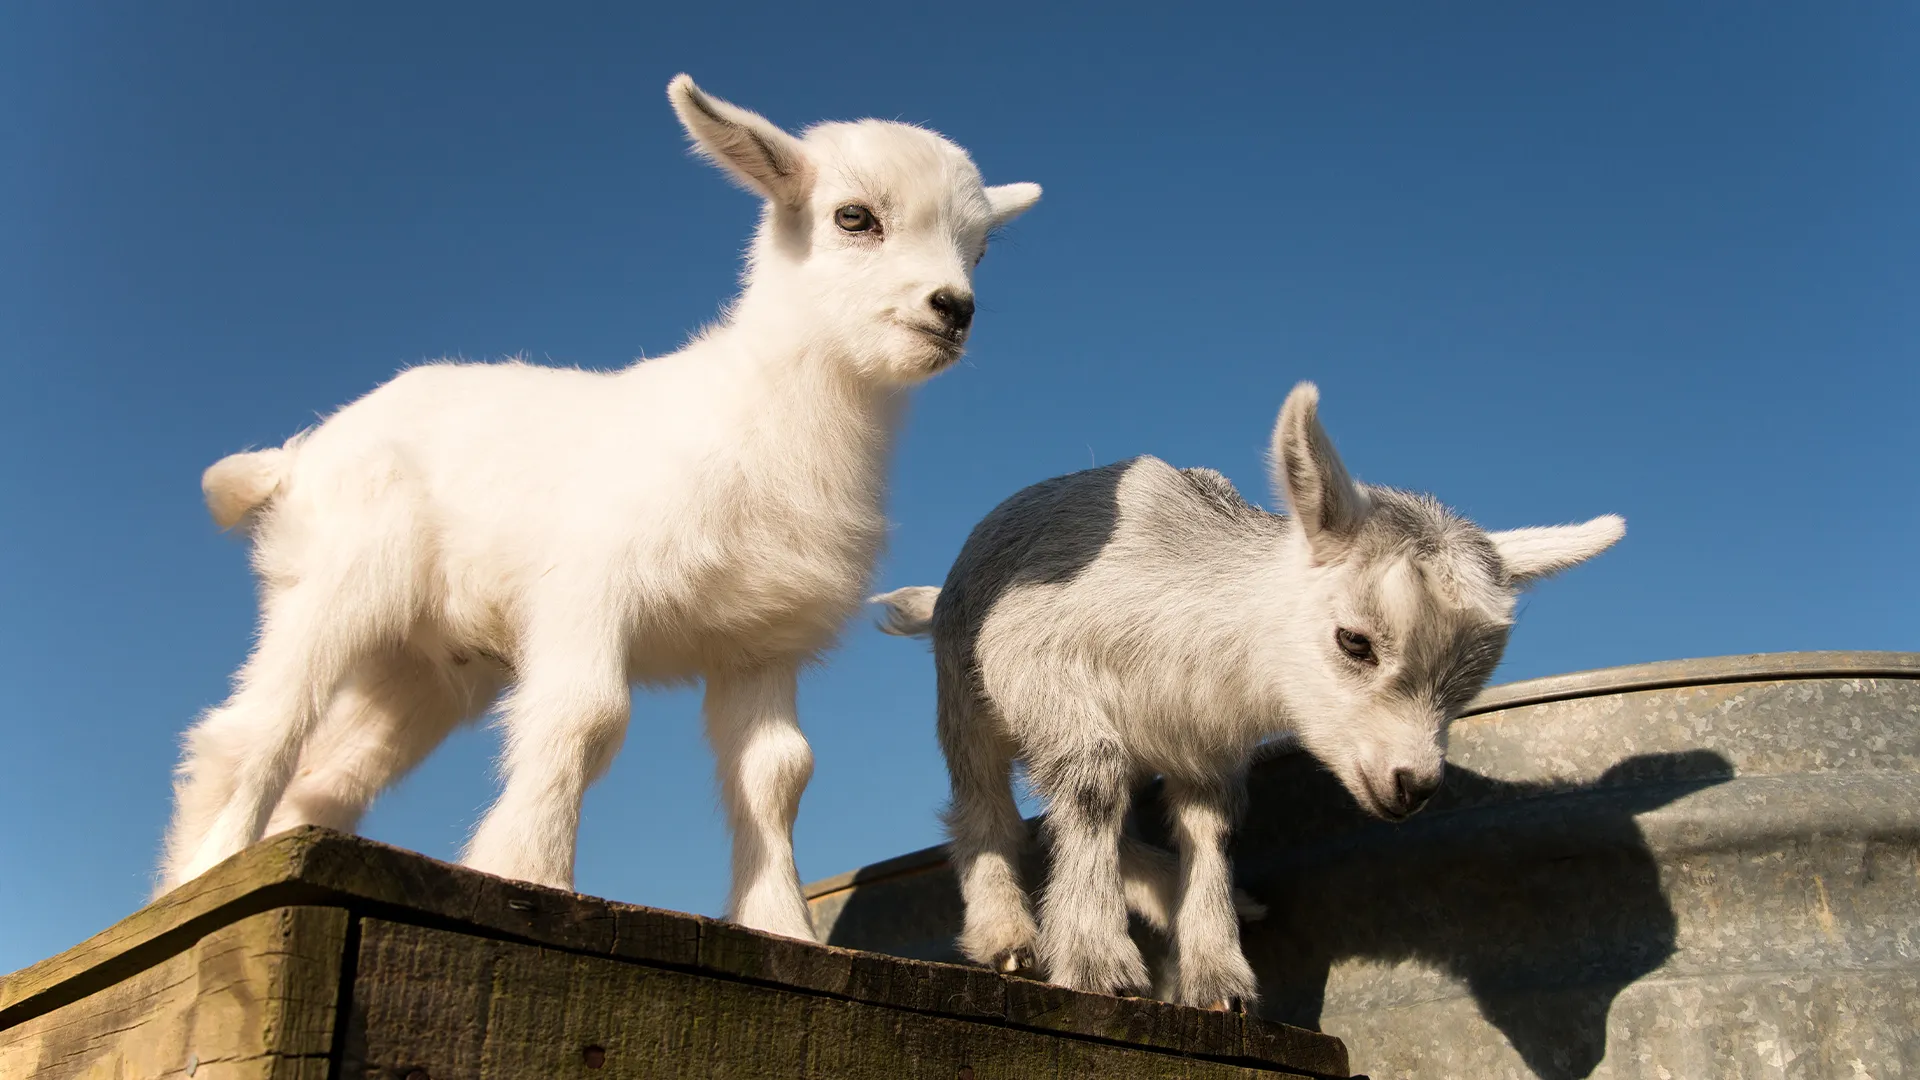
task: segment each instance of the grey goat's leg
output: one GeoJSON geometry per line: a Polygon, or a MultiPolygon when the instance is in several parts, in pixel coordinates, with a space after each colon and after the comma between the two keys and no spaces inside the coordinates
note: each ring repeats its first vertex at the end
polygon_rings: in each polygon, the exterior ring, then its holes
{"type": "Polygon", "coordinates": [[[1131,764],[1118,740],[1103,735],[1079,741],[1071,753],[1030,762],[1030,775],[1049,806],[1044,825],[1053,855],[1041,904],[1040,952],[1049,980],[1076,989],[1123,995],[1145,994],[1149,982],[1145,963],[1128,933],[1126,899],[1118,861],[1122,828],[1131,793],[1131,764]]]}
{"type": "Polygon", "coordinates": [[[1018,860],[1029,835],[1012,792],[1012,749],[999,734],[988,706],[962,687],[946,687],[944,678],[939,697],[939,735],[950,773],[952,799],[943,816],[950,841],[950,861],[962,891],[965,925],[958,944],[964,956],[1002,973],[1031,972],[1037,968],[1034,945],[1038,932],[1019,873],[1018,860]]]}
{"type": "Polygon", "coordinates": [[[1185,783],[1169,779],[1165,787],[1169,821],[1179,852],[1179,891],[1172,920],[1171,997],[1176,1003],[1219,1009],[1243,1009],[1257,997],[1257,981],[1242,949],[1226,848],[1236,808],[1244,798],[1240,779],[1235,777],[1212,783],[1185,783]]]}

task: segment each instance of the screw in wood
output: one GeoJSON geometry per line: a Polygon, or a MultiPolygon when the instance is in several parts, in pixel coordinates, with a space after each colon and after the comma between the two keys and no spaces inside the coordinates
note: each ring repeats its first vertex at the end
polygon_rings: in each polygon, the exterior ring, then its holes
{"type": "Polygon", "coordinates": [[[405,1080],[431,1080],[428,1074],[424,1069],[416,1068],[406,1073],[405,1080]]]}
{"type": "Polygon", "coordinates": [[[590,1069],[599,1069],[604,1066],[606,1059],[606,1052],[604,1048],[596,1045],[584,1047],[582,1056],[584,1065],[590,1069]]]}
{"type": "Polygon", "coordinates": [[[974,1080],[974,1069],[969,1065],[964,1065],[959,1067],[957,1076],[957,1080],[974,1080]]]}

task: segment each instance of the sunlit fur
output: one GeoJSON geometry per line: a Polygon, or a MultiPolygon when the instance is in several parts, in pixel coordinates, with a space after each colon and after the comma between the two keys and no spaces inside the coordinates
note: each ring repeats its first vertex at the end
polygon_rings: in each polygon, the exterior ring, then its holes
{"type": "Polygon", "coordinates": [[[223,459],[202,480],[215,520],[247,528],[262,592],[259,640],[227,699],[187,732],[158,889],[174,888],[268,833],[307,822],[352,829],[373,797],[411,769],[455,727],[485,712],[504,688],[502,793],[472,835],[464,860],[476,869],[551,886],[571,886],[581,796],[614,758],[628,723],[630,684],[706,683],[705,718],[734,842],[731,917],[750,926],[800,938],[813,933],[792,860],[791,827],[813,760],[795,718],[795,674],[830,645],[863,598],[884,534],[885,472],[908,388],[954,363],[967,335],[928,305],[936,289],[971,299],[971,275],[990,234],[1040,197],[1034,184],[987,188],[964,151],[924,128],[874,120],[820,125],[797,138],[677,77],[668,98],[700,151],[766,200],[741,292],[722,317],[681,351],[607,374],[510,363],[433,364],[408,371],[279,448],[223,459]],[[836,225],[836,209],[854,201],[872,209],[881,229],[857,236],[836,225]]]}
{"type": "Polygon", "coordinates": [[[1271,449],[1275,487],[1293,513],[1272,515],[1245,502],[1223,475],[1144,457],[1043,482],[1005,500],[973,530],[942,588],[912,587],[874,598],[887,607],[883,630],[933,636],[938,678],[938,726],[953,785],[947,823],[966,908],[961,950],[972,959],[1008,970],[1036,962],[1055,983],[1106,992],[1144,992],[1149,975],[1127,932],[1128,908],[1171,930],[1174,950],[1158,992],[1183,1004],[1216,1005],[1255,997],[1255,978],[1241,951],[1225,848],[1252,750],[1266,739],[1293,737],[1327,766],[1370,814],[1397,820],[1415,811],[1441,780],[1448,724],[1491,676],[1506,642],[1517,592],[1542,576],[1596,555],[1623,535],[1624,523],[1610,515],[1582,525],[1489,534],[1428,497],[1351,481],[1317,419],[1317,390],[1301,383],[1283,406],[1271,449]],[[1008,782],[1016,760],[1045,799],[1052,860],[1037,927],[1015,867],[1025,833],[1008,782]],[[1121,823],[1136,783],[1161,774],[1178,864],[1121,839],[1121,823]],[[1337,641],[1342,628],[1370,639],[1371,659],[1355,659],[1337,641]]]}

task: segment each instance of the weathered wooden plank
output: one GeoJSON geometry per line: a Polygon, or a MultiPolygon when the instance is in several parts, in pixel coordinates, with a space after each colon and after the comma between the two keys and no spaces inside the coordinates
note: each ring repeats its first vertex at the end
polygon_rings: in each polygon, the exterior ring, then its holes
{"type": "MultiPolygon", "coordinates": [[[[1250,1018],[1244,1029],[1244,1051],[1247,1057],[1257,1061],[1287,1062],[1301,1070],[1332,1077],[1349,1077],[1351,1068],[1349,1053],[1344,1041],[1321,1033],[1284,1024],[1256,1020],[1250,1018]]],[[[1364,1076],[1353,1080],[1367,1080],[1364,1076]]]]}
{"type": "Polygon", "coordinates": [[[80,999],[182,951],[218,926],[283,905],[315,905],[341,908],[363,918],[376,918],[761,985],[849,1000],[870,1006],[1139,1045],[1218,1060],[1236,1059],[1344,1076],[1344,1046],[1319,1034],[1285,1031],[1260,1021],[1064,990],[968,967],[934,964],[778,938],[696,916],[642,908],[499,879],[355,837],[307,827],[280,835],[244,853],[71,951],[0,980],[0,1031],[80,999]]]}
{"type": "Polygon", "coordinates": [[[688,966],[696,963],[702,918],[632,906],[497,878],[360,838],[306,826],[257,844],[67,951],[0,979],[0,1027],[115,981],[185,947],[213,927],[253,913],[291,904],[341,906],[370,911],[407,911],[413,919],[455,924],[573,949],[688,966]]]}
{"type": "Polygon", "coordinates": [[[370,919],[363,922],[344,1075],[399,1080],[418,1072],[434,1080],[501,1080],[583,1074],[589,1067],[608,1080],[831,1078],[838,1080],[950,1080],[970,1074],[976,1079],[1101,1077],[1110,1080],[1243,1080],[1299,1074],[967,1020],[370,919]]]}
{"type": "Polygon", "coordinates": [[[985,969],[904,961],[897,958],[775,937],[717,921],[707,926],[702,935],[699,966],[702,970],[826,993],[872,1003],[965,1018],[1005,1020],[1007,1004],[1006,980],[985,969]]]}
{"type": "Polygon", "coordinates": [[[60,1007],[0,1031],[0,1076],[10,1080],[152,1080],[190,1076],[195,1080],[323,1080],[327,1079],[350,915],[339,909],[292,907],[257,914],[217,929],[171,957],[60,1007]]]}

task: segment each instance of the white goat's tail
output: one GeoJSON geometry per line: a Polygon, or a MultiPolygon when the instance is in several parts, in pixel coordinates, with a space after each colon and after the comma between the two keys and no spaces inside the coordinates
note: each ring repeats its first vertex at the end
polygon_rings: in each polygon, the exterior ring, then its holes
{"type": "Polygon", "coordinates": [[[274,448],[259,451],[238,453],[222,458],[207,469],[202,478],[202,489],[207,506],[216,524],[223,529],[234,528],[249,514],[265,505],[280,486],[290,463],[287,448],[274,448]]]}
{"type": "Polygon", "coordinates": [[[869,602],[882,605],[886,608],[885,618],[878,625],[883,632],[898,636],[918,637],[931,635],[934,606],[941,590],[930,585],[903,588],[871,597],[869,602]]]}

